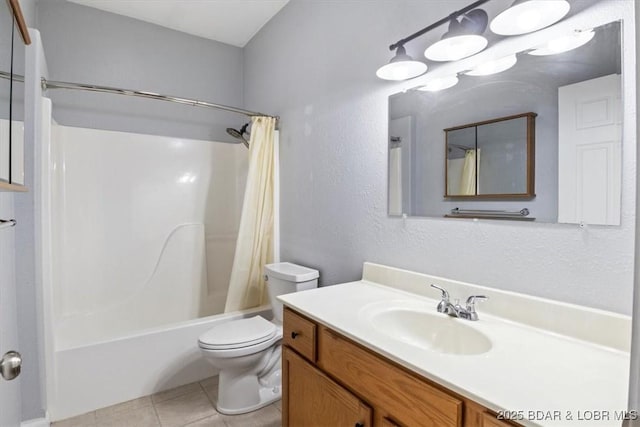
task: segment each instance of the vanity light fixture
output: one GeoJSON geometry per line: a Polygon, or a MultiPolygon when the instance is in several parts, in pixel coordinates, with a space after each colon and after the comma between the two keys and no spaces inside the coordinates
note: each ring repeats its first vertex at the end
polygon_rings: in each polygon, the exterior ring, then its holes
{"type": "Polygon", "coordinates": [[[454,61],[471,56],[481,51],[487,46],[488,42],[481,34],[485,31],[488,21],[488,15],[483,9],[475,9],[462,16],[460,22],[456,17],[450,20],[448,31],[444,34],[441,40],[433,44],[426,49],[424,54],[426,58],[435,61],[454,61]]]}
{"type": "MultiPolygon", "coordinates": [[[[427,65],[410,57],[405,51],[404,44],[444,24],[449,23],[450,27],[447,39],[454,39],[454,34],[459,36],[466,32],[473,32],[478,33],[478,24],[482,24],[482,22],[478,22],[478,16],[482,14],[487,15],[483,10],[474,11],[475,8],[491,0],[478,0],[468,6],[455,12],[440,20],[404,38],[389,46],[389,50],[396,51],[396,54],[389,63],[379,68],[376,73],[379,78],[387,80],[403,80],[419,76],[427,71],[427,65]],[[457,18],[465,14],[469,15],[464,17],[458,22],[457,18]],[[451,30],[456,30],[452,34],[451,30]],[[474,13],[466,14],[473,11],[474,13]]],[[[486,27],[488,19],[485,19],[484,28],[479,33],[482,33],[486,27]]],[[[483,49],[486,45],[486,39],[484,43],[478,51],[483,49]]],[[[457,52],[462,48],[454,46],[457,52]]],[[[473,40],[478,40],[474,36],[473,40]]],[[[447,43],[452,43],[452,40],[447,43]]]]}
{"type": "Polygon", "coordinates": [[[454,76],[449,76],[438,78],[433,79],[428,82],[423,86],[419,87],[418,90],[422,91],[435,92],[449,88],[455,86],[459,80],[457,76],[453,75],[454,76]]]}
{"type": "Polygon", "coordinates": [[[396,55],[391,59],[389,63],[379,68],[376,73],[377,77],[386,80],[400,81],[413,78],[423,74],[427,71],[427,65],[420,61],[414,60],[411,56],[407,54],[403,45],[399,45],[396,50],[396,55]]]}
{"type": "MultiPolygon", "coordinates": [[[[427,65],[408,56],[404,47],[406,43],[444,24],[449,24],[448,30],[441,39],[427,48],[424,53],[425,57],[432,61],[456,61],[473,55],[483,50],[488,44],[487,39],[482,36],[488,24],[488,14],[477,7],[491,0],[477,0],[471,4],[404,38],[389,46],[389,50],[397,52],[389,63],[379,68],[376,73],[379,78],[387,80],[404,80],[418,76],[426,72],[427,65]]],[[[570,9],[569,0],[515,0],[512,5],[494,18],[490,25],[491,31],[500,35],[516,35],[530,33],[554,24],[566,16],[570,9]]],[[[512,56],[489,64],[484,64],[466,74],[473,75],[487,75],[506,70],[515,64],[516,58],[512,56]]],[[[550,47],[546,46],[529,53],[540,55],[560,53],[559,47],[550,47]]],[[[561,44],[568,44],[566,40],[556,42],[557,46],[561,44]]]]}
{"type": "Polygon", "coordinates": [[[552,40],[543,45],[538,48],[528,52],[528,54],[538,56],[554,55],[572,50],[584,45],[593,39],[595,34],[593,29],[583,31],[576,31],[575,33],[552,40]]]}
{"type": "Polygon", "coordinates": [[[507,36],[525,34],[539,30],[555,23],[562,19],[570,11],[570,3],[566,0],[516,0],[510,7],[495,17],[490,24],[490,28],[493,33],[507,36]]]}
{"type": "Polygon", "coordinates": [[[498,59],[488,61],[481,64],[469,71],[464,74],[474,76],[483,76],[495,74],[505,71],[513,67],[517,63],[517,59],[516,54],[512,54],[498,59]]]}

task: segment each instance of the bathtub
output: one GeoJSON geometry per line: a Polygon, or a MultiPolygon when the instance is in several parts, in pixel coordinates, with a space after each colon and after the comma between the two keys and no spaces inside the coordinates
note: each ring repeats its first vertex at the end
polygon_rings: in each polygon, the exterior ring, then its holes
{"type": "Polygon", "coordinates": [[[202,333],[222,322],[256,315],[271,316],[269,306],[223,314],[234,253],[247,169],[247,153],[243,146],[215,142],[55,125],[51,118],[51,104],[46,98],[43,102],[41,201],[41,261],[43,312],[43,334],[46,407],[50,421],[56,421],[209,377],[217,373],[200,355],[197,340],[202,333]]]}
{"type": "Polygon", "coordinates": [[[192,382],[198,381],[217,374],[213,367],[201,357],[197,341],[199,335],[216,325],[231,320],[259,315],[270,319],[271,311],[269,305],[239,312],[221,314],[158,328],[145,330],[127,336],[56,350],[53,355],[54,375],[53,381],[54,388],[49,396],[48,409],[50,421],[60,420],[192,382]]]}

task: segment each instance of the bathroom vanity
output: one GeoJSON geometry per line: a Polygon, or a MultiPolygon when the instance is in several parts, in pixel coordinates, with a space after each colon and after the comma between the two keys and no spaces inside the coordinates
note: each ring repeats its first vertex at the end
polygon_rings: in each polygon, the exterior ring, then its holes
{"type": "Polygon", "coordinates": [[[279,297],[285,303],[283,350],[283,426],[416,426],[455,427],[558,426],[583,425],[588,421],[588,426],[620,426],[625,413],[629,359],[628,348],[630,319],[624,316],[377,265],[365,263],[363,280],[279,297]],[[430,282],[447,289],[455,297],[485,294],[491,299],[479,308],[479,321],[472,321],[450,317],[436,311],[440,292],[429,288],[430,282]]]}
{"type": "Polygon", "coordinates": [[[494,427],[505,427],[515,425],[499,420],[497,414],[480,405],[405,369],[401,366],[345,337],[334,330],[304,317],[290,309],[285,309],[283,361],[283,426],[323,425],[330,426],[375,426],[494,427]]]}

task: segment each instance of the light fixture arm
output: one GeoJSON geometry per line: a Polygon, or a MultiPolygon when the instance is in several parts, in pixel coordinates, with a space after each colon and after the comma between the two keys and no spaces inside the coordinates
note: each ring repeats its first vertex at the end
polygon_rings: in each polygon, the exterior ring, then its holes
{"type": "Polygon", "coordinates": [[[448,23],[452,20],[474,9],[491,0],[479,0],[467,6],[428,26],[404,38],[389,46],[389,50],[393,51],[394,50],[408,42],[446,23],[448,23]]]}

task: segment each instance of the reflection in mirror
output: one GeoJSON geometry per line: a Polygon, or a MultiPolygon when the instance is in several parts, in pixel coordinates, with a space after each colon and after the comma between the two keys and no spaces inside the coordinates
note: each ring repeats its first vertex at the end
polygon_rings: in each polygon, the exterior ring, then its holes
{"type": "MultiPolygon", "coordinates": [[[[594,29],[594,36],[585,44],[575,49],[553,55],[531,55],[526,52],[519,52],[515,66],[496,74],[480,76],[458,74],[459,84],[440,91],[432,92],[417,88],[389,96],[389,215],[398,215],[443,217],[454,209],[519,211],[526,208],[537,221],[606,224],[619,224],[620,185],[621,65],[621,22],[613,22],[594,29]],[[449,135],[451,146],[445,147],[445,129],[524,113],[535,112],[535,157],[531,159],[535,169],[535,196],[509,200],[489,196],[509,190],[522,194],[523,179],[495,182],[484,188],[482,182],[473,183],[485,197],[468,198],[461,182],[448,182],[446,170],[452,159],[461,168],[468,150],[479,148],[479,164],[472,162],[482,175],[482,162],[489,143],[485,137],[478,147],[472,147],[462,135],[449,135]],[[564,112],[562,97],[565,92],[582,94],[584,99],[576,101],[578,112],[564,112]],[[598,90],[598,79],[607,77],[618,90],[606,94],[598,90]],[[581,122],[571,130],[565,130],[571,114],[581,114],[581,122]],[[588,89],[569,90],[574,84],[590,85],[588,89]],[[594,136],[592,140],[583,139],[584,135],[594,136]],[[608,215],[602,219],[605,209],[608,215]]],[[[503,173],[504,164],[488,179],[494,181],[503,173]]],[[[503,159],[509,155],[518,156],[515,150],[511,153],[502,152],[503,159]]],[[[513,164],[523,164],[523,160],[513,158],[513,164]]],[[[481,133],[492,130],[486,127],[481,133]]],[[[464,176],[460,172],[458,181],[464,176]]]]}
{"type": "Polygon", "coordinates": [[[504,199],[528,197],[534,197],[534,178],[533,167],[535,128],[535,113],[527,113],[445,129],[446,151],[445,175],[446,179],[446,197],[485,198],[504,199]]]}
{"type": "Polygon", "coordinates": [[[15,78],[24,75],[24,69],[25,47],[18,28],[13,17],[13,13],[7,1],[0,2],[0,71],[4,77],[0,79],[0,183],[19,184],[24,184],[23,154],[24,150],[24,126],[23,122],[24,108],[24,91],[22,78],[15,78]],[[10,78],[12,70],[14,75],[13,79],[10,78]]]}
{"type": "Polygon", "coordinates": [[[472,196],[477,194],[477,178],[476,165],[477,161],[476,127],[472,126],[459,129],[446,129],[447,159],[446,165],[447,189],[446,196],[472,196]]]}
{"type": "MultiPolygon", "coordinates": [[[[9,182],[9,137],[8,130],[10,103],[11,83],[10,79],[0,78],[0,182],[9,182]]],[[[12,15],[7,2],[0,1],[0,71],[10,72],[11,62],[12,46],[11,41],[12,15]]]]}

